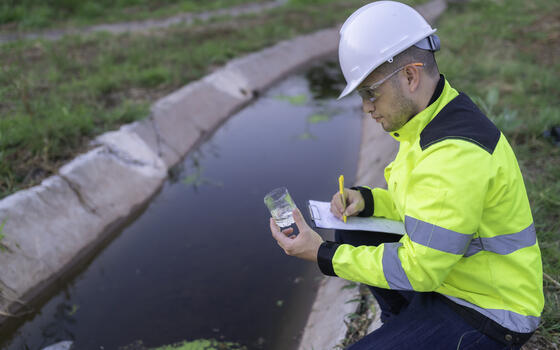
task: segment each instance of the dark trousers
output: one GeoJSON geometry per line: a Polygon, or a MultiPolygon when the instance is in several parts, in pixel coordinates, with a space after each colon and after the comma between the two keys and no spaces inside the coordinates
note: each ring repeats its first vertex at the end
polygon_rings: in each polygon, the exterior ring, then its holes
{"type": "MultiPolygon", "coordinates": [[[[432,292],[398,291],[368,286],[378,303],[381,310],[381,319],[383,325],[354,344],[347,348],[347,350],[369,350],[392,349],[404,350],[408,349],[423,350],[458,349],[464,350],[517,349],[521,346],[503,344],[494,340],[471,326],[446,303],[442,300],[442,296],[432,292]]],[[[337,242],[357,246],[363,245],[376,246],[382,243],[398,241],[402,236],[392,234],[358,231],[350,231],[336,230],[335,237],[337,242]]]]}

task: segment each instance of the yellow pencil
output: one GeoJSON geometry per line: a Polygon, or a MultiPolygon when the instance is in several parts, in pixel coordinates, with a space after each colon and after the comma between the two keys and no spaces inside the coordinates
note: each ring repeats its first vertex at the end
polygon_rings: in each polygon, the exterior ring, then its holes
{"type": "MultiPolygon", "coordinates": [[[[346,208],[346,203],[344,193],[344,176],[342,175],[340,175],[338,179],[339,183],[339,191],[342,197],[343,207],[343,212],[346,208]]],[[[345,224],[347,222],[347,218],[344,214],[343,216],[343,220],[345,224]]]]}

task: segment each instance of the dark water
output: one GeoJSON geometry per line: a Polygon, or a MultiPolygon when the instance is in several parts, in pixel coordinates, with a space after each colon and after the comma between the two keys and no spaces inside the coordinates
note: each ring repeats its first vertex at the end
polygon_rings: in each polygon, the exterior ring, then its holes
{"type": "MultiPolygon", "coordinates": [[[[76,274],[61,283],[59,288],[34,313],[18,323],[2,327],[1,342],[3,349],[39,349],[62,340],[73,340],[76,349],[116,349],[140,340],[148,347],[203,338],[237,342],[251,349],[295,349],[314,297],[320,273],[316,265],[286,256],[269,234],[267,210],[263,203],[264,194],[275,187],[287,186],[298,207],[303,210],[308,199],[329,200],[337,188],[337,176],[343,172],[349,184],[354,181],[360,138],[360,113],[355,98],[337,102],[333,99],[342,88],[335,63],[327,63],[307,70],[286,80],[230,119],[195,151],[191,152],[180,165],[173,169],[161,191],[139,216],[76,274]]],[[[320,231],[330,239],[333,232],[320,231]]]]}

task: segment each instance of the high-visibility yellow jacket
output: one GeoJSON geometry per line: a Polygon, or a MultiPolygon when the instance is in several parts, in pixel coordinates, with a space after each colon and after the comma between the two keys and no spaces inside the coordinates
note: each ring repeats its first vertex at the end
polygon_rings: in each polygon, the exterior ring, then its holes
{"type": "Polygon", "coordinates": [[[385,173],[388,189],[374,188],[368,190],[372,197],[365,196],[366,207],[362,213],[403,221],[407,232],[399,242],[357,247],[325,241],[319,249],[318,262],[323,273],[374,286],[398,290],[435,291],[461,305],[472,308],[512,331],[523,333],[532,332],[537,328],[544,303],[542,287],[542,263],[531,212],[521,173],[514,154],[505,137],[465,94],[459,94],[442,76],[430,105],[391,135],[400,142],[399,151],[394,161],[386,167],[385,173]]]}

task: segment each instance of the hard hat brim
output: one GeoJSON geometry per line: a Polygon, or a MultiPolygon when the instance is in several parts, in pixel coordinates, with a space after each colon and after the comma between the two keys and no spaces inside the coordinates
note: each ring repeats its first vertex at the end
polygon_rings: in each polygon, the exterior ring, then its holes
{"type": "Polygon", "coordinates": [[[345,88],[341,93],[337,99],[338,100],[339,100],[351,93],[357,86],[360,82],[359,82],[355,84],[355,87],[354,84],[347,84],[345,88]]]}

